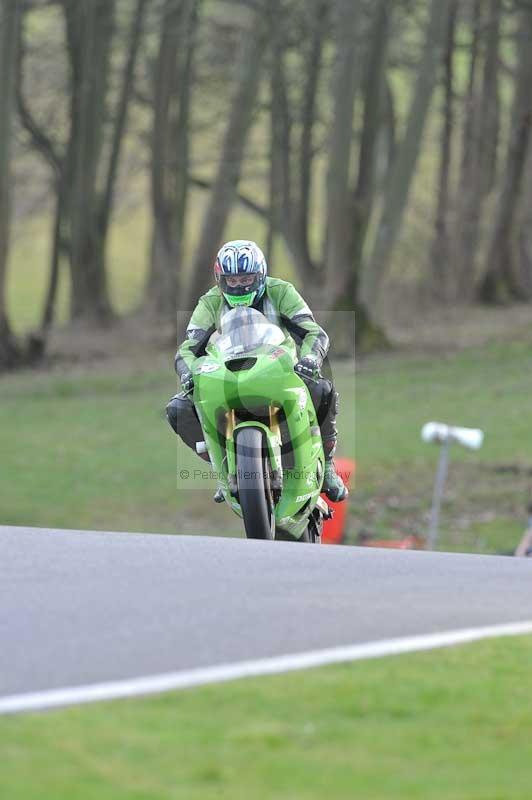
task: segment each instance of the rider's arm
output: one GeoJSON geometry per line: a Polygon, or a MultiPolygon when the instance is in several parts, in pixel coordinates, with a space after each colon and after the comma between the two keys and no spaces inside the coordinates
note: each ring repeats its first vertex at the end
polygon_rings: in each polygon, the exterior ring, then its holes
{"type": "Polygon", "coordinates": [[[329,339],[325,331],[319,326],[307,304],[299,293],[291,284],[287,283],[285,288],[280,298],[279,312],[287,329],[300,343],[300,359],[310,355],[316,356],[320,365],[326,356],[329,349],[329,339]]]}
{"type": "Polygon", "coordinates": [[[187,327],[186,338],[178,350],[175,357],[175,369],[179,376],[192,372],[194,361],[205,353],[205,347],[216,328],[216,320],[215,311],[207,296],[202,296],[199,301],[194,311],[187,327]]]}

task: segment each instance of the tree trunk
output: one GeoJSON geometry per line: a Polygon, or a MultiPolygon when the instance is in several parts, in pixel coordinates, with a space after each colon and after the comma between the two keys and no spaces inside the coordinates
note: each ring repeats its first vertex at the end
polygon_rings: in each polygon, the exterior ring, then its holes
{"type": "MultiPolygon", "coordinates": [[[[359,352],[385,344],[385,334],[375,323],[360,297],[359,286],[363,250],[376,192],[376,173],[379,138],[382,122],[382,110],[384,103],[387,53],[391,8],[390,0],[379,0],[376,6],[369,53],[365,69],[363,97],[364,109],[360,150],[358,160],[358,177],[354,190],[349,192],[346,209],[349,221],[342,246],[346,255],[346,270],[337,275],[336,293],[332,297],[334,310],[328,321],[329,332],[335,344],[335,351],[347,354],[352,353],[354,344],[352,337],[354,331],[359,352]],[[354,330],[348,315],[354,312],[355,316],[354,330]]],[[[341,235],[341,230],[336,230],[336,236],[341,235]]]]}
{"type": "Polygon", "coordinates": [[[278,134],[277,130],[278,120],[276,105],[276,89],[273,68],[270,95],[269,134],[269,182],[268,189],[269,193],[268,204],[268,223],[265,253],[267,263],[271,265],[273,258],[276,236],[283,228],[283,201],[282,197],[283,185],[283,150],[278,147],[278,134]]]}
{"type": "Polygon", "coordinates": [[[406,131],[392,168],[373,250],[362,277],[362,300],[372,313],[376,308],[380,287],[388,269],[393,249],[399,236],[413,178],[421,147],[425,125],[436,79],[437,68],[441,61],[445,33],[449,11],[449,0],[432,0],[425,45],[418,71],[406,131]]]}
{"type": "Polygon", "coordinates": [[[499,52],[500,46],[502,6],[502,0],[490,0],[485,60],[484,65],[482,95],[481,102],[482,134],[479,138],[480,148],[480,153],[481,197],[486,197],[495,185],[497,162],[497,154],[500,132],[499,52]]]}
{"type": "Polygon", "coordinates": [[[485,273],[479,288],[479,300],[488,304],[503,302],[510,299],[528,300],[526,289],[522,287],[514,270],[511,240],[523,183],[523,178],[530,144],[532,120],[532,93],[530,89],[532,82],[532,7],[522,9],[519,44],[519,58],[512,114],[512,126],[502,185],[497,208],[496,217],[487,257],[485,273]]]}
{"type": "Polygon", "coordinates": [[[330,310],[334,309],[335,302],[343,291],[353,268],[349,246],[352,222],[350,211],[350,171],[353,131],[353,114],[358,80],[356,59],[361,10],[359,0],[336,0],[335,15],[336,60],[331,91],[333,106],[333,117],[329,143],[327,185],[327,224],[325,264],[328,299],[330,310]]]}
{"type": "Polygon", "coordinates": [[[55,314],[55,307],[59,282],[60,261],[62,246],[62,222],[64,214],[64,188],[60,185],[56,185],[56,199],[53,221],[52,239],[50,253],[50,263],[49,278],[41,320],[40,331],[44,341],[46,334],[52,326],[55,314]]]}
{"type": "Polygon", "coordinates": [[[257,4],[248,28],[242,32],[242,41],[236,67],[235,90],[230,108],[227,126],[220,154],[219,166],[201,228],[200,240],[194,261],[193,275],[188,298],[188,309],[194,305],[198,298],[212,283],[212,266],[217,250],[220,246],[227,220],[236,196],[245,146],[259,89],[263,53],[267,34],[266,13],[267,3],[263,0],[257,4]]]}
{"type": "Polygon", "coordinates": [[[303,49],[302,65],[303,85],[299,115],[295,115],[292,110],[294,103],[290,101],[286,75],[286,63],[287,40],[285,18],[280,15],[276,5],[270,9],[270,21],[272,48],[271,83],[271,157],[270,190],[274,207],[275,227],[283,236],[290,252],[300,281],[315,284],[318,279],[318,268],[310,254],[309,231],[314,162],[314,129],[316,121],[316,107],[328,5],[327,0],[311,0],[308,11],[308,29],[305,25],[302,35],[308,46],[303,49]],[[297,131],[297,147],[294,146],[297,131]]]}
{"type": "Polygon", "coordinates": [[[517,236],[517,267],[519,280],[522,287],[524,295],[530,300],[532,299],[532,146],[529,145],[527,164],[525,169],[523,198],[521,205],[521,211],[517,236]]]}
{"type": "Polygon", "coordinates": [[[114,0],[95,0],[90,4],[80,4],[75,0],[64,0],[67,25],[67,38],[72,80],[71,91],[71,135],[70,161],[67,167],[70,176],[69,185],[68,208],[70,239],[71,300],[70,311],[72,319],[86,319],[92,322],[107,322],[112,316],[105,270],[105,243],[100,226],[99,185],[101,157],[107,108],[106,100],[109,75],[110,48],[114,24],[114,0]]]}
{"type": "Polygon", "coordinates": [[[450,182],[452,155],[452,145],[454,125],[454,57],[457,11],[457,0],[452,0],[448,23],[445,57],[444,96],[443,122],[441,136],[441,149],[438,184],[438,197],[435,221],[434,237],[430,253],[429,273],[431,282],[431,292],[435,299],[445,301],[449,298],[450,266],[449,216],[450,182]]]}
{"type": "Polygon", "coordinates": [[[297,239],[300,262],[304,269],[303,280],[318,281],[317,271],[310,252],[309,231],[312,191],[313,187],[314,151],[314,134],[319,83],[322,61],[326,24],[329,10],[328,0],[314,0],[310,8],[310,19],[309,44],[304,64],[304,72],[305,76],[300,123],[301,129],[297,157],[297,189],[295,207],[294,235],[297,239]]]}
{"type": "Polygon", "coordinates": [[[107,147],[105,142],[108,119],[108,91],[111,75],[111,51],[114,34],[116,0],[94,0],[90,3],[80,3],[76,0],[63,0],[67,32],[67,47],[71,70],[71,126],[65,170],[68,193],[66,205],[69,229],[69,256],[71,276],[71,318],[100,323],[110,321],[113,316],[108,291],[106,269],[106,246],[113,207],[114,193],[132,89],[147,0],[137,0],[131,11],[127,50],[119,95],[107,147]],[[101,156],[109,150],[107,161],[101,156]]]}
{"type": "Polygon", "coordinates": [[[154,82],[154,110],[152,134],[151,194],[153,214],[153,224],[151,254],[151,268],[146,301],[149,310],[170,320],[175,320],[179,270],[182,260],[189,178],[189,146],[190,108],[193,80],[193,57],[196,45],[198,10],[196,0],[166,0],[162,13],[160,43],[154,82]]]}
{"type": "Polygon", "coordinates": [[[295,233],[296,229],[294,208],[296,203],[294,198],[293,181],[293,120],[288,97],[285,70],[285,29],[278,14],[272,14],[270,21],[272,36],[271,99],[271,149],[272,159],[270,179],[271,185],[270,213],[275,216],[274,223],[278,225],[290,251],[297,271],[301,278],[306,274],[308,266],[305,261],[304,247],[295,233]]]}
{"type": "Polygon", "coordinates": [[[374,27],[372,33],[370,54],[366,68],[364,95],[364,115],[359,159],[357,184],[351,202],[352,225],[349,241],[350,262],[358,281],[361,267],[363,250],[376,192],[376,173],[379,136],[385,87],[386,68],[389,32],[392,10],[390,0],[379,0],[375,13],[374,27]]]}
{"type": "Polygon", "coordinates": [[[99,184],[104,128],[107,117],[107,91],[109,79],[110,49],[114,25],[114,0],[96,0],[89,4],[81,4],[74,0],[64,0],[67,23],[68,45],[72,79],[71,116],[71,134],[72,140],[68,205],[70,233],[71,307],[71,318],[102,322],[108,321],[112,316],[105,271],[104,232],[101,227],[99,184]]]}
{"type": "Polygon", "coordinates": [[[14,366],[19,358],[19,351],[11,330],[7,314],[6,285],[10,227],[11,143],[14,112],[14,92],[16,76],[17,46],[19,35],[21,4],[20,0],[3,0],[0,10],[0,180],[0,370],[14,366]]]}
{"type": "Polygon", "coordinates": [[[109,161],[99,211],[99,225],[101,237],[105,247],[105,242],[108,232],[114,200],[114,194],[124,136],[126,130],[129,106],[133,88],[137,57],[141,39],[145,14],[148,0],[137,0],[131,13],[130,28],[128,39],[128,48],[122,80],[122,84],[117,107],[112,134],[109,161]]]}
{"type": "Polygon", "coordinates": [[[40,340],[43,353],[46,345],[47,333],[54,321],[55,304],[59,280],[60,258],[62,254],[66,207],[65,200],[65,159],[60,146],[37,120],[33,113],[24,89],[26,49],[25,18],[23,13],[21,24],[20,42],[17,62],[18,68],[16,86],[16,98],[19,117],[21,124],[28,134],[33,147],[51,171],[51,185],[55,192],[55,207],[53,216],[50,254],[49,259],[48,284],[39,329],[34,335],[34,341],[40,340]]]}
{"type": "Polygon", "coordinates": [[[490,0],[490,8],[477,2],[474,8],[470,76],[465,112],[464,139],[462,159],[462,169],[457,204],[457,229],[455,238],[456,244],[453,260],[456,274],[456,299],[471,300],[474,291],[477,255],[480,237],[480,227],[485,199],[493,184],[495,174],[499,124],[498,74],[501,0],[490,0]],[[477,87],[481,50],[480,30],[484,27],[487,33],[481,91],[477,87]]]}

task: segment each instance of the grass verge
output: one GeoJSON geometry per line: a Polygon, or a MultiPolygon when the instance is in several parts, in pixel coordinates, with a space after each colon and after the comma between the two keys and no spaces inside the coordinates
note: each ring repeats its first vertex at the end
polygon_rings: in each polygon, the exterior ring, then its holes
{"type": "MultiPolygon", "coordinates": [[[[3,473],[0,482],[1,524],[105,530],[125,530],[167,533],[209,533],[243,536],[241,521],[225,506],[215,506],[211,500],[217,482],[205,475],[205,463],[177,442],[164,417],[164,406],[176,389],[176,380],[172,373],[172,356],[169,352],[168,357],[147,357],[135,363],[104,363],[88,371],[24,373],[3,378],[0,411],[0,433],[3,473]],[[178,481],[177,474],[185,467],[193,476],[198,469],[203,474],[186,482],[178,481]]],[[[352,445],[355,435],[351,430],[350,439],[352,445]]]]}
{"type": "Polygon", "coordinates": [[[482,450],[472,452],[453,446],[441,521],[441,548],[478,552],[511,551],[518,540],[526,524],[526,507],[531,498],[532,478],[531,439],[529,425],[532,372],[524,367],[530,360],[530,341],[486,345],[451,355],[414,355],[406,353],[368,360],[359,366],[356,384],[356,447],[358,475],[352,534],[363,528],[379,537],[426,532],[438,454],[438,447],[422,444],[420,437],[421,425],[430,420],[482,428],[486,434],[482,450]]]}
{"type": "Polygon", "coordinates": [[[532,783],[529,736],[532,724],[532,638],[494,640],[458,648],[251,680],[151,698],[0,720],[0,796],[15,800],[203,800],[252,798],[256,800],[320,800],[324,797],[369,800],[528,800],[532,783]]]}
{"type": "MultiPolygon", "coordinates": [[[[441,549],[478,552],[511,552],[519,539],[525,524],[525,509],[532,489],[532,466],[529,418],[532,372],[523,367],[529,360],[529,343],[508,343],[471,349],[451,357],[417,356],[399,352],[362,363],[357,372],[355,393],[351,366],[336,364],[333,376],[341,394],[340,453],[357,459],[357,483],[350,504],[348,541],[354,544],[361,529],[383,538],[426,531],[438,449],[421,443],[420,428],[431,419],[484,428],[485,446],[477,453],[453,448],[441,524],[441,549]]],[[[1,378],[0,432],[3,471],[0,492],[3,523],[82,528],[243,535],[240,521],[224,506],[215,506],[210,499],[216,485],[210,478],[179,484],[175,475],[182,466],[192,471],[203,466],[194,454],[176,449],[175,439],[164,419],[163,408],[177,385],[172,374],[172,352],[156,356],[145,354],[133,360],[102,361],[87,368],[14,375],[1,378]]]]}

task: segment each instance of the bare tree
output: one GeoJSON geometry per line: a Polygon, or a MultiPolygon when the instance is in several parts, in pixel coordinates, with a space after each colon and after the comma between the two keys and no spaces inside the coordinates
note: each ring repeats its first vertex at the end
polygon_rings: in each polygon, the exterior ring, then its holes
{"type": "Polygon", "coordinates": [[[176,319],[175,312],[178,272],[181,267],[189,181],[189,156],[190,112],[193,81],[193,57],[196,46],[196,30],[198,18],[198,0],[165,0],[162,12],[159,51],[154,75],[153,116],[151,151],[151,195],[153,215],[153,226],[151,252],[151,268],[146,300],[150,310],[172,320],[176,319]]]}
{"type": "Polygon", "coordinates": [[[189,300],[185,307],[192,305],[200,294],[208,288],[212,279],[209,267],[213,262],[217,249],[220,245],[228,216],[236,196],[244,152],[259,88],[262,62],[268,30],[266,10],[268,5],[264,0],[254,4],[247,29],[242,31],[240,50],[235,70],[234,91],[230,107],[228,121],[222,145],[220,151],[218,168],[201,228],[200,238],[194,262],[194,269],[189,294],[189,300]]]}
{"type": "Polygon", "coordinates": [[[310,240],[311,212],[315,174],[316,146],[316,123],[319,112],[319,89],[323,63],[323,52],[328,32],[329,0],[313,0],[304,7],[304,23],[298,30],[297,45],[292,46],[302,57],[291,70],[287,70],[287,61],[294,61],[294,53],[290,53],[287,31],[288,13],[286,9],[283,14],[273,13],[271,21],[272,41],[271,86],[271,163],[270,183],[271,203],[274,227],[282,233],[293,258],[300,280],[313,286],[320,280],[320,267],[311,254],[310,240]],[[294,70],[301,78],[300,96],[294,101],[294,94],[289,88],[294,70]]]}
{"type": "Polygon", "coordinates": [[[31,6],[26,6],[23,10],[21,25],[20,45],[18,49],[16,91],[17,108],[21,124],[28,134],[32,147],[39,154],[50,169],[50,182],[55,195],[55,205],[53,215],[48,284],[41,318],[40,331],[42,345],[44,349],[47,331],[53,322],[56,297],[59,280],[60,258],[66,249],[65,221],[66,211],[66,161],[63,142],[57,142],[37,119],[26,96],[25,85],[25,64],[27,55],[26,30],[26,18],[24,12],[31,10],[31,6]]]}
{"type": "Polygon", "coordinates": [[[327,196],[326,272],[328,289],[333,303],[344,290],[346,278],[352,271],[351,255],[349,246],[352,221],[350,213],[350,170],[353,134],[353,117],[357,83],[356,59],[357,55],[357,36],[359,32],[361,5],[357,0],[337,0],[335,8],[335,38],[337,43],[332,92],[333,112],[328,159],[327,196]]]}
{"type": "Polygon", "coordinates": [[[532,6],[523,6],[520,16],[521,23],[518,43],[519,57],[512,113],[512,126],[502,185],[498,200],[498,205],[487,257],[485,270],[479,289],[479,299],[486,303],[495,303],[511,299],[524,300],[529,299],[527,289],[521,285],[514,263],[512,248],[512,234],[518,211],[532,130],[532,93],[530,89],[532,82],[532,6]]]}
{"type": "Polygon", "coordinates": [[[489,12],[486,22],[486,40],[481,101],[481,117],[482,135],[479,139],[480,153],[479,157],[481,180],[480,188],[482,197],[486,197],[495,185],[497,166],[497,157],[500,134],[500,100],[499,77],[501,32],[503,5],[501,0],[490,0],[489,7],[489,12]]]}
{"type": "Polygon", "coordinates": [[[34,148],[51,169],[51,183],[55,192],[55,204],[51,242],[49,278],[41,321],[41,335],[43,339],[54,318],[54,310],[59,278],[60,256],[68,256],[72,278],[72,317],[86,316],[101,319],[110,316],[110,306],[107,295],[105,269],[105,248],[114,200],[114,195],[122,145],[127,125],[127,116],[147,0],[136,0],[131,12],[123,69],[110,136],[106,138],[104,128],[108,124],[107,95],[111,67],[110,54],[111,41],[114,30],[114,0],[105,7],[96,3],[82,7],[71,0],[62,0],[66,23],[67,43],[71,72],[69,129],[66,141],[59,141],[39,122],[24,88],[25,36],[21,41],[17,87],[17,100],[20,119],[34,148]],[[104,149],[108,162],[102,167],[104,149]],[[92,58],[97,59],[98,65],[93,70],[92,58]]]}
{"type": "Polygon", "coordinates": [[[516,265],[517,277],[522,288],[523,296],[532,299],[532,146],[529,146],[527,164],[525,169],[523,195],[516,236],[516,265]]]}
{"type": "MultiPolygon", "coordinates": [[[[382,111],[384,103],[388,44],[392,12],[392,3],[388,0],[377,0],[371,36],[369,56],[366,67],[363,97],[363,119],[361,139],[358,161],[358,175],[356,185],[350,201],[352,222],[349,240],[349,248],[351,269],[349,273],[351,280],[347,285],[347,296],[351,301],[355,300],[355,307],[359,316],[364,314],[361,305],[358,289],[364,248],[377,190],[377,161],[379,153],[379,137],[382,126],[382,111]]],[[[340,302],[342,296],[336,296],[336,303],[340,302]]],[[[345,291],[345,285],[340,292],[345,291]]]]}
{"type": "Polygon", "coordinates": [[[455,298],[464,301],[471,300],[474,291],[477,257],[480,241],[480,227],[487,195],[494,186],[499,128],[499,98],[498,79],[501,12],[501,0],[489,0],[489,5],[476,1],[473,9],[469,83],[465,102],[462,159],[460,182],[456,202],[456,220],[455,245],[452,256],[456,279],[455,298]]]}
{"type": "Polygon", "coordinates": [[[109,117],[108,98],[111,64],[111,48],[115,27],[115,0],[95,0],[91,3],[79,3],[75,0],[63,0],[67,33],[67,47],[71,71],[71,130],[67,153],[68,219],[69,224],[71,283],[71,317],[105,322],[112,317],[105,265],[105,250],[120,155],[125,130],[143,18],[147,0],[137,0],[132,12],[128,52],[108,149],[108,160],[104,160],[105,131],[109,117]]]}
{"type": "Polygon", "coordinates": [[[326,0],[314,0],[309,4],[308,15],[308,26],[304,31],[305,41],[309,41],[304,51],[303,71],[304,75],[299,124],[300,131],[295,153],[296,157],[294,176],[296,184],[292,192],[292,201],[294,205],[294,222],[293,239],[298,241],[297,250],[300,255],[300,265],[303,266],[305,279],[317,280],[317,266],[312,259],[309,237],[311,221],[311,206],[314,186],[315,144],[315,134],[316,122],[319,111],[319,90],[323,61],[323,54],[328,32],[328,23],[330,12],[330,3],[326,0]]]}
{"type": "Polygon", "coordinates": [[[438,196],[435,220],[434,238],[430,252],[429,267],[432,294],[436,299],[446,301],[449,295],[450,251],[450,242],[449,219],[450,213],[452,149],[455,115],[454,110],[455,79],[454,70],[454,57],[456,28],[458,5],[457,0],[452,0],[448,22],[444,62],[444,100],[438,184],[438,196]]]}
{"type": "Polygon", "coordinates": [[[102,322],[112,317],[104,265],[103,241],[100,233],[101,162],[107,107],[111,44],[114,28],[115,0],[96,0],[89,4],[80,4],[73,0],[64,0],[67,28],[67,42],[71,73],[71,145],[69,152],[68,210],[70,233],[71,311],[73,319],[85,317],[102,322]]]}
{"type": "Polygon", "coordinates": [[[13,366],[19,358],[19,351],[12,334],[8,318],[6,303],[6,276],[9,247],[10,221],[11,145],[13,122],[14,92],[21,6],[20,0],[3,0],[0,9],[0,178],[0,369],[13,366]]]}
{"type": "Polygon", "coordinates": [[[377,303],[380,287],[389,265],[393,249],[399,235],[422,142],[425,125],[443,49],[449,11],[449,0],[432,0],[424,50],[420,61],[405,133],[394,162],[386,191],[382,213],[379,221],[375,243],[363,274],[362,291],[362,298],[366,307],[373,311],[377,303]]]}
{"type": "MultiPolygon", "coordinates": [[[[342,161],[337,161],[338,154],[349,144],[349,156],[353,145],[352,119],[344,116],[345,138],[340,147],[341,137],[338,133],[336,145],[331,146],[330,160],[336,163],[333,171],[329,173],[329,200],[333,201],[328,210],[327,247],[327,288],[330,293],[330,306],[334,311],[329,320],[329,326],[337,352],[351,353],[353,329],[342,312],[355,312],[355,334],[360,348],[365,348],[369,340],[374,344],[385,340],[383,332],[376,324],[360,296],[360,281],[363,253],[377,189],[377,165],[381,130],[383,126],[383,109],[385,105],[387,56],[392,7],[389,0],[378,0],[374,8],[362,88],[363,112],[356,183],[351,187],[348,163],[341,183],[334,189],[331,182],[332,174],[340,175],[342,161]]],[[[335,85],[335,106],[341,105],[343,92],[341,77],[338,73],[335,85]]],[[[333,128],[341,121],[336,113],[333,128]]]]}

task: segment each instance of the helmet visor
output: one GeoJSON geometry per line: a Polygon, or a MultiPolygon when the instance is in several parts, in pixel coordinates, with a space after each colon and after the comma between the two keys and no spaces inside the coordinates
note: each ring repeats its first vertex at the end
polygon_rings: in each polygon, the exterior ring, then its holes
{"type": "Polygon", "coordinates": [[[224,275],[220,275],[219,280],[220,289],[224,294],[228,294],[232,296],[237,296],[246,295],[259,289],[261,282],[261,275],[257,273],[240,273],[242,274],[224,275]]]}

